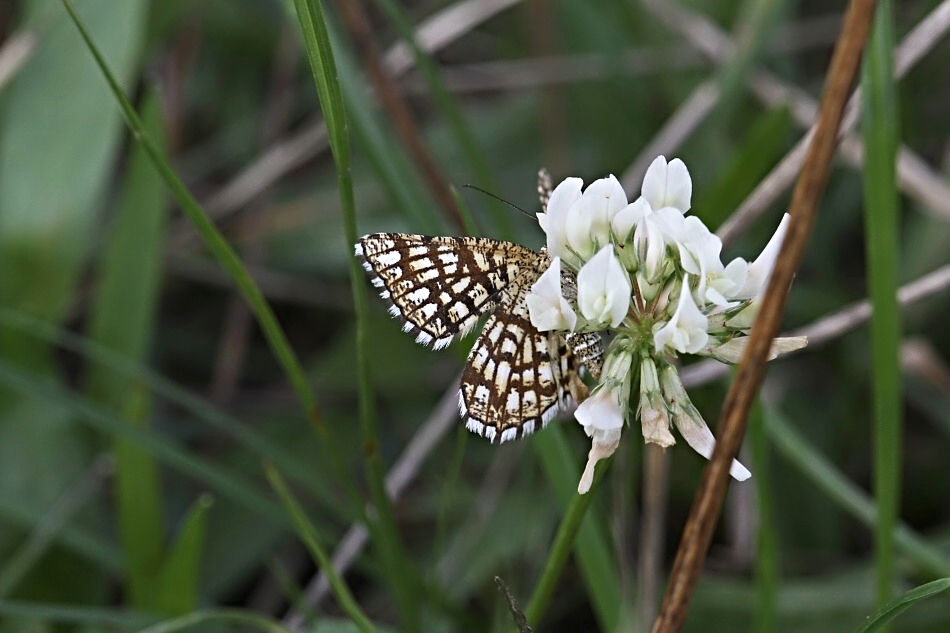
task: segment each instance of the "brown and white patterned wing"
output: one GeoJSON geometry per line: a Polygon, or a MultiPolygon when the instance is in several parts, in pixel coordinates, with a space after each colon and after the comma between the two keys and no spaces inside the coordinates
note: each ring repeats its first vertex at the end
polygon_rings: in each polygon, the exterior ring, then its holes
{"type": "Polygon", "coordinates": [[[381,233],[363,236],[356,245],[356,252],[380,293],[390,304],[390,313],[402,321],[404,330],[413,334],[419,343],[433,345],[436,349],[447,346],[454,338],[467,334],[476,324],[480,316],[494,308],[508,284],[536,262],[538,254],[520,245],[483,238],[461,237],[439,237],[394,233],[381,233]]]}
{"type": "Polygon", "coordinates": [[[571,409],[576,402],[586,397],[586,387],[579,378],[577,361],[562,336],[553,332],[540,332],[531,324],[524,296],[528,287],[538,275],[525,274],[507,290],[497,310],[491,315],[471,351],[462,376],[459,399],[461,413],[468,429],[486,437],[493,442],[502,442],[519,438],[545,426],[559,411],[571,409]]]}

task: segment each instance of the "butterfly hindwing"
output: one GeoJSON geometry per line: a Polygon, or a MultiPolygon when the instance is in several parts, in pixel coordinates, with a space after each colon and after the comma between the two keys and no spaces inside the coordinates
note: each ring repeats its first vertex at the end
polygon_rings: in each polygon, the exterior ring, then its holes
{"type": "Polygon", "coordinates": [[[460,406],[467,428],[497,443],[515,439],[541,428],[558,413],[584,397],[586,388],[579,378],[576,358],[568,348],[564,337],[554,332],[540,332],[531,323],[525,298],[527,291],[548,264],[546,256],[535,253],[536,265],[511,282],[494,313],[490,316],[469,355],[462,377],[460,391],[460,406]]]}

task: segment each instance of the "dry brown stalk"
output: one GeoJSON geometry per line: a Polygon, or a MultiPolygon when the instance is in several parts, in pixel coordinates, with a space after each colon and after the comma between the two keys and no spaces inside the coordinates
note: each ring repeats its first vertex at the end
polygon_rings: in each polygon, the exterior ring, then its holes
{"type": "Polygon", "coordinates": [[[751,332],[749,345],[724,403],[718,429],[718,441],[704,473],[682,536],[660,612],[652,633],[675,633],[681,630],[724,500],[732,460],[737,454],[745,432],[749,411],[762,381],[771,343],[779,329],[789,287],[799,264],[816,216],[819,200],[825,187],[845,106],[860,63],[861,54],[869,32],[876,4],[874,0],[852,0],[849,4],[830,65],[815,132],[795,188],[790,206],[792,220],[763,299],[759,315],[751,332]]]}

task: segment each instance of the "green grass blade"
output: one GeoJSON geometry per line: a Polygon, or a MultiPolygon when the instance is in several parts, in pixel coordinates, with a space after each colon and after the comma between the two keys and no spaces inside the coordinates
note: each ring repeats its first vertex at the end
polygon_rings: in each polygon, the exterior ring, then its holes
{"type": "Polygon", "coordinates": [[[874,490],[878,509],[875,532],[875,550],[878,605],[884,605],[891,597],[894,578],[894,531],[899,517],[902,434],[902,388],[899,349],[901,333],[900,309],[896,297],[899,267],[899,204],[896,183],[896,157],[899,140],[899,122],[895,82],[893,78],[893,15],[891,2],[884,0],[878,6],[862,69],[863,106],[862,133],[865,145],[864,187],[866,251],[870,298],[873,310],[870,325],[872,360],[874,427],[874,490]]]}
{"type": "Polygon", "coordinates": [[[375,627],[362,611],[345,582],[336,572],[325,550],[321,544],[315,527],[307,518],[302,508],[293,496],[280,473],[270,463],[265,463],[265,472],[273,488],[277,493],[290,516],[296,532],[321,570],[325,573],[335,596],[341,607],[363,633],[375,631],[375,627]]]}
{"type": "Polygon", "coordinates": [[[755,581],[758,591],[755,630],[761,633],[770,633],[776,629],[777,615],[778,588],[780,569],[780,556],[777,527],[775,523],[774,490],[770,468],[771,463],[769,442],[763,428],[762,409],[758,404],[753,410],[750,420],[749,431],[749,438],[752,455],[756,501],[758,512],[758,528],[755,570],[755,581]]]}
{"type": "MultiPolygon", "coordinates": [[[[76,554],[113,574],[121,574],[124,562],[123,556],[119,549],[103,536],[78,526],[66,524],[55,535],[55,543],[64,549],[76,554]]],[[[0,520],[7,526],[12,526],[27,532],[35,530],[46,521],[46,514],[34,509],[21,502],[19,503],[0,499],[0,520]]]]}
{"type": "MultiPolygon", "coordinates": [[[[109,93],[103,89],[97,69],[83,53],[83,46],[63,12],[40,2],[20,3],[23,30],[34,30],[39,39],[31,59],[3,94],[3,117],[0,121],[0,210],[0,305],[30,310],[33,315],[49,322],[59,322],[68,311],[75,286],[86,268],[99,218],[99,207],[111,173],[122,130],[109,93]],[[51,94],[71,96],[51,108],[51,94]]],[[[101,38],[104,54],[113,62],[119,76],[127,79],[135,68],[140,52],[148,3],[144,0],[129,0],[118,5],[110,0],[84,0],[83,8],[92,30],[101,38]]],[[[18,351],[30,356],[37,350],[10,342],[4,351],[10,359],[18,351]]]]}
{"type": "Polygon", "coordinates": [[[437,234],[445,231],[446,226],[445,216],[440,213],[435,202],[421,183],[408,158],[378,114],[376,105],[366,87],[366,79],[350,51],[336,38],[331,34],[334,50],[338,53],[335,59],[338,67],[340,84],[348,116],[347,122],[352,128],[354,138],[369,161],[372,168],[393,200],[395,208],[403,214],[407,222],[414,230],[429,234],[437,234]]]}
{"type": "Polygon", "coordinates": [[[874,633],[883,629],[892,619],[918,602],[938,594],[950,588],[950,578],[942,578],[917,587],[907,592],[898,598],[890,602],[869,618],[865,625],[859,629],[857,633],[874,633]]]}
{"type": "MultiPolygon", "coordinates": [[[[784,418],[777,410],[765,406],[763,413],[766,431],[778,451],[807,477],[815,486],[847,512],[872,529],[876,526],[878,510],[874,502],[862,491],[845,477],[829,460],[806,441],[784,418]]],[[[898,522],[894,532],[895,547],[921,572],[934,577],[950,576],[950,560],[940,551],[928,543],[907,526],[898,522]]]]}
{"type": "Polygon", "coordinates": [[[119,628],[125,630],[147,626],[156,620],[154,616],[120,610],[34,601],[10,601],[0,600],[0,615],[10,619],[17,618],[88,626],[92,631],[94,626],[119,628]]]}
{"type": "Polygon", "coordinates": [[[339,185],[346,245],[356,318],[356,356],[359,390],[360,429],[365,470],[377,519],[369,521],[368,526],[380,551],[387,581],[403,621],[403,627],[410,632],[420,630],[417,596],[411,580],[417,575],[408,572],[409,559],[403,548],[389,497],[386,491],[383,468],[379,452],[377,420],[368,351],[366,275],[352,251],[358,239],[355,204],[351,173],[350,149],[343,98],[325,17],[319,0],[294,0],[309,62],[326,122],[339,185]]]}
{"type": "MultiPolygon", "coordinates": [[[[152,333],[161,282],[161,269],[167,214],[164,186],[141,146],[134,146],[112,231],[101,262],[98,289],[91,308],[90,337],[99,344],[138,363],[145,361],[152,333]]],[[[161,559],[165,535],[165,521],[160,480],[157,466],[151,455],[118,437],[114,445],[117,523],[126,559],[125,584],[132,606],[145,611],[155,610],[155,578],[161,559]]],[[[140,428],[147,428],[150,405],[149,396],[143,385],[131,378],[104,365],[96,364],[91,367],[87,389],[90,398],[140,428]]],[[[142,119],[147,133],[156,140],[164,137],[158,99],[152,94],[144,100],[142,119]]]]}
{"type": "Polygon", "coordinates": [[[179,533],[163,562],[157,583],[156,600],[159,612],[172,615],[184,615],[197,609],[199,595],[200,565],[206,535],[208,514],[213,504],[212,496],[206,494],[199,497],[185,516],[179,533]]]}
{"type": "Polygon", "coordinates": [[[241,625],[240,630],[250,630],[263,631],[267,633],[291,633],[280,622],[270,617],[253,611],[241,609],[210,609],[196,612],[170,620],[167,620],[139,630],[138,633],[172,633],[187,630],[198,625],[204,625],[217,622],[227,622],[241,625]]]}

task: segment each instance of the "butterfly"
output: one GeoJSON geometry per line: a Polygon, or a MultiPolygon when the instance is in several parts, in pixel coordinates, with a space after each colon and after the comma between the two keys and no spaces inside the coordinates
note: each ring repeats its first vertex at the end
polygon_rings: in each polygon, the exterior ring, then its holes
{"type": "MultiPolygon", "coordinates": [[[[361,237],[354,250],[389,307],[390,314],[402,321],[404,331],[414,335],[417,342],[439,349],[468,334],[485,314],[489,316],[466,361],[459,390],[459,407],[467,428],[493,442],[511,441],[543,427],[561,411],[568,411],[587,396],[587,389],[578,372],[582,360],[592,373],[597,372],[603,351],[599,333],[565,335],[557,332],[541,332],[532,325],[526,301],[528,290],[551,263],[548,255],[514,243],[478,237],[438,237],[399,233],[378,233],[361,237]]],[[[543,209],[550,195],[550,181],[543,171],[538,184],[543,209]]],[[[570,292],[575,288],[569,273],[561,284],[570,292]]]]}

